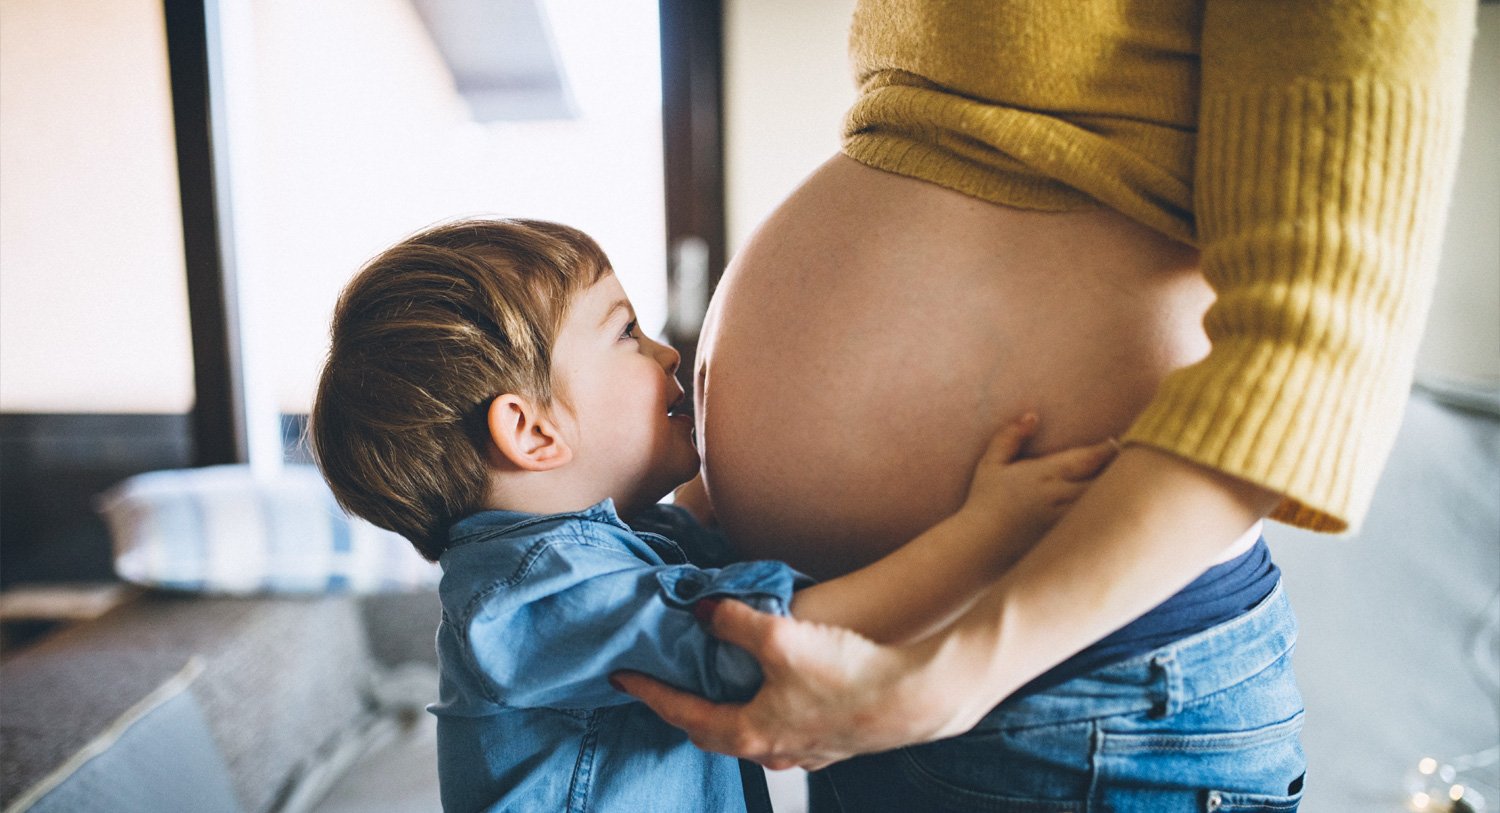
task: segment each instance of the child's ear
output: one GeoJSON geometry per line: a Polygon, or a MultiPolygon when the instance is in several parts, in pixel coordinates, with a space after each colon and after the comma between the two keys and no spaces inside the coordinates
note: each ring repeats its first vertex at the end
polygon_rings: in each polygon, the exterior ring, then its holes
{"type": "Polygon", "coordinates": [[[557,468],[569,462],[572,456],[571,449],[554,423],[529,400],[513,394],[502,394],[491,402],[487,416],[490,437],[499,454],[519,468],[526,471],[545,471],[557,468]]]}

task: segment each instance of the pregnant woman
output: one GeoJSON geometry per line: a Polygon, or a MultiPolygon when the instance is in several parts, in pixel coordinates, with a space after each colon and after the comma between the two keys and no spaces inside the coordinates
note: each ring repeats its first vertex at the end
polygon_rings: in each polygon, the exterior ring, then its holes
{"type": "Polygon", "coordinates": [[[715,706],[634,675],[622,682],[705,747],[784,766],[832,767],[821,775],[844,810],[1288,810],[1302,789],[1301,704],[1288,663],[1296,628],[1258,528],[1262,517],[1335,532],[1359,523],[1397,428],[1431,287],[1457,145],[1474,8],[1470,3],[1385,0],[1246,2],[936,2],[867,0],[856,10],[850,42],[861,95],[847,118],[845,147],[784,202],[733,260],[711,309],[699,388],[705,482],[721,523],[746,557],[779,558],[822,578],[867,564],[955,509],[983,442],[1001,422],[1029,410],[1043,416],[1035,453],[1117,436],[1126,446],[1113,465],[1021,562],[944,631],[915,642],[870,642],[841,630],[762,616],[729,602],[709,613],[715,631],[756,653],[767,679],[747,706],[715,706]]]}

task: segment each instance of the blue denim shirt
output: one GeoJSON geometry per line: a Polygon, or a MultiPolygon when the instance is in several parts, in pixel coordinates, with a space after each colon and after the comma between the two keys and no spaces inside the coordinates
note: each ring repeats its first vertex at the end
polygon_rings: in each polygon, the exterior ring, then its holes
{"type": "Polygon", "coordinates": [[[620,520],[608,499],[579,513],[541,516],[505,511],[484,511],[456,523],[440,561],[442,616],[436,639],[441,671],[440,701],[428,707],[438,718],[438,762],[444,811],[727,811],[748,809],[738,759],[697,750],[683,732],[661,721],[649,708],[607,684],[611,672],[634,669],[712,699],[733,700],[751,697],[762,679],[757,663],[744,651],[706,635],[690,611],[701,597],[733,597],[784,615],[794,590],[810,581],[780,562],[743,562],[709,570],[688,562],[712,564],[723,555],[722,541],[677,507],[659,506],[637,523],[673,534],[637,532],[620,520]]]}

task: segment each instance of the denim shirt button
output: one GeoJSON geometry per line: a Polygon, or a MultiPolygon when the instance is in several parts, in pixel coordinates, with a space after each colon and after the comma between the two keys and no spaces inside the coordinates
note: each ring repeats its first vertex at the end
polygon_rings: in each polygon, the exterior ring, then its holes
{"type": "Polygon", "coordinates": [[[1223,798],[1220,792],[1213,791],[1208,794],[1206,807],[1208,811],[1217,811],[1223,806],[1223,798]]]}

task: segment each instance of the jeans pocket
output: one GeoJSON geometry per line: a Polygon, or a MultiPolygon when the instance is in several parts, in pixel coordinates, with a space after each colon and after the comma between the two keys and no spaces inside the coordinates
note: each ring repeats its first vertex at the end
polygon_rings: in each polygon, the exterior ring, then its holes
{"type": "Polygon", "coordinates": [[[1306,765],[1298,737],[1304,716],[1300,710],[1288,719],[1231,730],[1211,724],[1214,715],[1198,720],[1171,719],[1160,721],[1139,718],[1109,721],[1130,730],[1105,731],[1097,759],[1105,799],[1121,810],[1190,809],[1211,813],[1248,813],[1296,811],[1306,765]],[[1161,799],[1175,799],[1171,807],[1150,807],[1154,793],[1161,799]]]}

